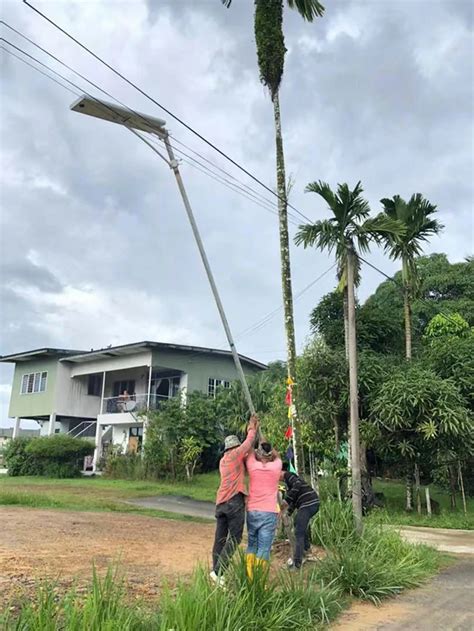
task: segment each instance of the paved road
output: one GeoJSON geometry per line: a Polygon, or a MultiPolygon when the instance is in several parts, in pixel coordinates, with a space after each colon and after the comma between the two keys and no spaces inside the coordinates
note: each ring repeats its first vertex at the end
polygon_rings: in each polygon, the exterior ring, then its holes
{"type": "Polygon", "coordinates": [[[156,496],[127,501],[127,503],[146,508],[159,510],[182,514],[195,517],[214,519],[215,513],[215,505],[210,502],[195,500],[181,496],[166,495],[164,496],[156,496]]]}
{"type": "Polygon", "coordinates": [[[456,563],[443,571],[425,587],[404,593],[398,597],[386,602],[379,608],[366,604],[356,604],[336,622],[333,631],[474,631],[474,609],[473,605],[474,587],[474,556],[459,558],[456,563]]]}
{"type": "Polygon", "coordinates": [[[426,544],[436,548],[441,551],[447,552],[453,554],[470,555],[474,555],[474,531],[470,530],[462,530],[419,527],[413,527],[403,526],[400,531],[402,535],[407,541],[426,544]]]}
{"type": "MultiPolygon", "coordinates": [[[[413,543],[425,543],[445,552],[453,554],[474,554],[474,531],[447,529],[437,529],[417,527],[403,527],[400,531],[403,537],[413,543]]],[[[133,500],[128,503],[147,508],[156,509],[198,517],[214,519],[215,508],[214,503],[194,500],[181,496],[173,496],[157,496],[133,500]]]]}

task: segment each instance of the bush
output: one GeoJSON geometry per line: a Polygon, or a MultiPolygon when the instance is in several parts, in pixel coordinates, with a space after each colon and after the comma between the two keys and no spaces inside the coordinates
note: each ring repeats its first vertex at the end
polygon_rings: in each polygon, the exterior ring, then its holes
{"type": "Polygon", "coordinates": [[[13,476],[29,476],[42,475],[42,470],[41,464],[36,457],[30,455],[26,452],[26,448],[33,439],[29,438],[20,437],[8,441],[4,449],[3,453],[5,464],[8,470],[8,475],[13,476]]]}
{"type": "Polygon", "coordinates": [[[9,475],[14,476],[45,476],[62,478],[79,476],[82,470],[83,458],[88,455],[92,455],[94,451],[94,445],[87,440],[72,437],[62,434],[49,437],[29,438],[17,438],[9,442],[5,450],[5,460],[9,475]]]}
{"type": "Polygon", "coordinates": [[[133,453],[122,454],[120,447],[112,447],[108,452],[102,467],[101,467],[105,477],[114,479],[142,480],[154,476],[148,473],[146,464],[141,454],[133,453]]]}

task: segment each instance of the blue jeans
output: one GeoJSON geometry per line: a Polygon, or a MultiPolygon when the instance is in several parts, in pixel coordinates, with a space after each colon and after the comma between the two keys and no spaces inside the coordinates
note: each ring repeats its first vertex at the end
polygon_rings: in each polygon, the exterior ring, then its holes
{"type": "Polygon", "coordinates": [[[270,553],[277,526],[278,513],[258,511],[249,511],[247,514],[247,519],[248,541],[247,554],[255,554],[257,558],[268,560],[270,559],[270,553]]]}

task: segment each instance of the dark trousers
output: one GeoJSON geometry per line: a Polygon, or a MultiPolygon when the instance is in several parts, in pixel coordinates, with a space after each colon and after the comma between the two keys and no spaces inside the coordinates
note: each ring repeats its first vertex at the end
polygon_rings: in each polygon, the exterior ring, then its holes
{"type": "Polygon", "coordinates": [[[239,493],[228,501],[224,503],[217,505],[215,515],[217,520],[214,544],[212,553],[213,559],[213,570],[218,573],[224,570],[230,558],[241,541],[245,522],[245,496],[239,493]]]}
{"type": "Polygon", "coordinates": [[[304,552],[309,550],[311,545],[309,524],[311,519],[316,515],[319,509],[319,503],[311,506],[299,508],[295,520],[295,546],[293,558],[294,564],[297,568],[301,567],[304,552]]]}

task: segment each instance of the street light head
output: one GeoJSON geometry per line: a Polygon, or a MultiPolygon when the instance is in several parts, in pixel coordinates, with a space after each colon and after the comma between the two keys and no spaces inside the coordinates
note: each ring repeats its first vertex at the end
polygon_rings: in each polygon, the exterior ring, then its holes
{"type": "Polygon", "coordinates": [[[157,134],[161,136],[166,135],[165,121],[148,115],[143,114],[115,104],[100,100],[87,96],[82,96],[70,105],[70,109],[73,111],[118,124],[141,131],[157,134]]]}

